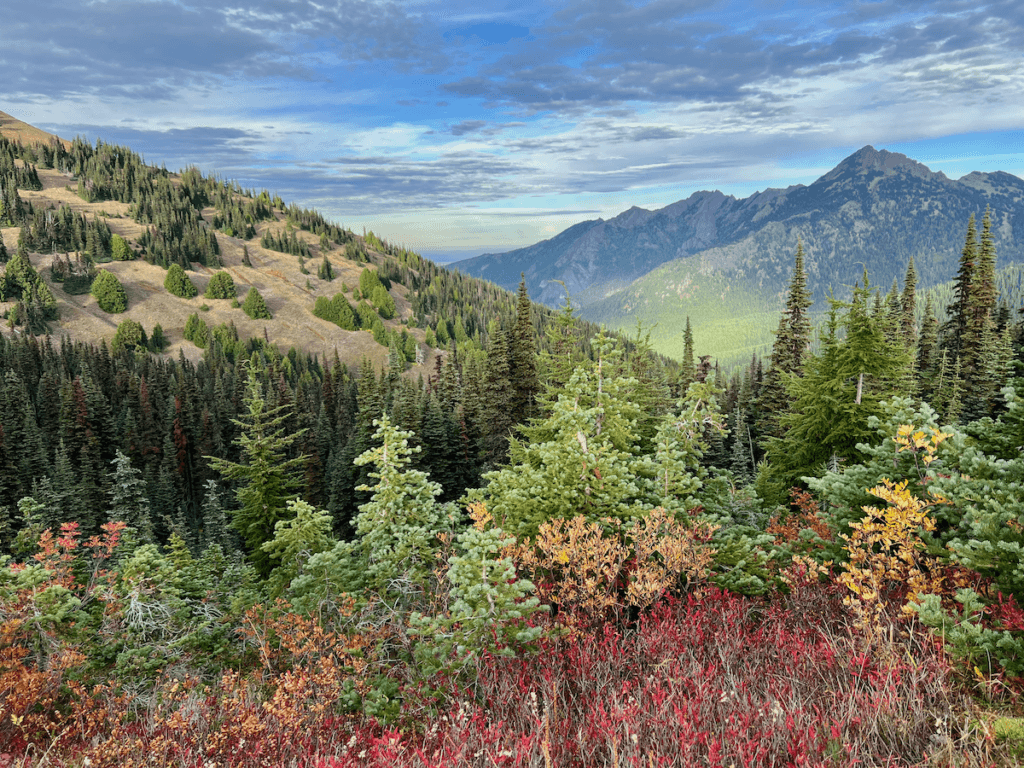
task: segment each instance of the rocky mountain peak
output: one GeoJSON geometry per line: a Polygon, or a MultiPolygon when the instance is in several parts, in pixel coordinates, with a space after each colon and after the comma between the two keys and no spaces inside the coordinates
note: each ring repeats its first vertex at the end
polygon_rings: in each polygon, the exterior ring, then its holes
{"type": "Polygon", "coordinates": [[[872,172],[880,172],[887,175],[898,171],[921,178],[944,181],[948,180],[944,173],[931,171],[928,167],[900,153],[884,150],[876,150],[872,145],[867,145],[842,161],[832,170],[814,183],[828,183],[840,178],[872,172]]]}

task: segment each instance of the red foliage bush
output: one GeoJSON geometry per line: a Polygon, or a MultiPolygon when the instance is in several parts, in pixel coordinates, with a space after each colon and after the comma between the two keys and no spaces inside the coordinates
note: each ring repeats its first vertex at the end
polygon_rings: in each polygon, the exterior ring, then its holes
{"type": "Polygon", "coordinates": [[[858,653],[853,636],[822,631],[779,604],[767,605],[714,590],[701,597],[662,604],[631,633],[607,625],[588,635],[576,635],[572,644],[552,639],[536,658],[490,659],[481,670],[472,696],[453,698],[451,710],[416,737],[400,731],[358,729],[343,753],[318,763],[320,768],[353,768],[357,766],[557,766],[564,768],[599,766],[677,766],[910,765],[941,756],[960,765],[969,756],[957,753],[967,736],[956,732],[956,716],[967,704],[948,687],[948,667],[927,645],[883,663],[858,653]]]}

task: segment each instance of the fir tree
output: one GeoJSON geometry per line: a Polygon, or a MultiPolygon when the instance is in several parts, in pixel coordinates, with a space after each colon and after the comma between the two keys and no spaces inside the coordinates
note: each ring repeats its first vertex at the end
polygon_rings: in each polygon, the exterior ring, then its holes
{"type": "Polygon", "coordinates": [[[273,562],[261,546],[274,537],[276,522],[287,518],[287,502],[296,498],[293,492],[300,484],[297,472],[305,457],[286,458],[286,450],[303,432],[286,434],[282,426],[290,415],[284,407],[268,408],[256,371],[250,368],[244,406],[247,412],[241,419],[231,419],[241,432],[235,443],[240,448],[242,461],[236,463],[219,457],[207,456],[211,467],[227,479],[237,483],[236,496],[241,508],[233,512],[233,525],[248,548],[254,565],[263,576],[269,575],[273,562]]]}
{"type": "Polygon", "coordinates": [[[510,406],[511,410],[511,419],[514,424],[526,423],[535,413],[535,399],[540,387],[537,368],[537,347],[531,315],[532,308],[523,274],[519,287],[516,308],[516,319],[509,338],[510,374],[513,389],[510,406]]]}
{"type": "Polygon", "coordinates": [[[145,484],[141,478],[141,471],[132,466],[130,458],[121,451],[117,450],[115,459],[111,462],[115,467],[110,475],[111,479],[110,496],[112,501],[106,517],[110,521],[123,521],[133,530],[141,543],[153,543],[155,539],[150,507],[150,503],[145,493],[145,484]]]}
{"type": "Polygon", "coordinates": [[[442,492],[440,486],[422,472],[408,468],[414,450],[409,445],[410,433],[398,429],[383,415],[373,423],[377,430],[373,437],[377,445],[356,458],[355,465],[372,467],[368,475],[377,482],[360,486],[359,490],[372,492],[370,500],[359,507],[360,512],[356,519],[356,531],[359,538],[356,549],[365,560],[367,586],[380,593],[395,592],[395,585],[403,582],[422,588],[434,567],[434,552],[437,547],[437,535],[449,527],[442,507],[434,500],[442,492]]]}
{"type": "Polygon", "coordinates": [[[811,326],[808,311],[813,302],[807,286],[807,278],[804,269],[804,255],[802,242],[798,241],[793,274],[784,310],[780,319],[771,355],[771,364],[765,375],[758,402],[759,417],[758,432],[762,437],[781,437],[782,431],[778,418],[790,408],[787,392],[787,377],[802,375],[805,357],[811,341],[811,326]]]}
{"type": "Polygon", "coordinates": [[[684,396],[690,384],[696,381],[696,370],[694,352],[694,341],[690,318],[687,314],[684,333],[684,350],[679,373],[678,384],[678,389],[680,396],[684,396]]]}
{"type": "Polygon", "coordinates": [[[249,291],[242,305],[243,310],[251,319],[271,319],[272,316],[262,296],[255,286],[251,286],[249,291]]]}

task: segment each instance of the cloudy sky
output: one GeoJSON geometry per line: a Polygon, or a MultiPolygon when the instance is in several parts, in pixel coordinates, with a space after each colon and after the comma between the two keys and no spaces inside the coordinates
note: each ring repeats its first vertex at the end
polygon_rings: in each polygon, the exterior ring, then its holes
{"type": "Polygon", "coordinates": [[[660,207],[704,188],[743,196],[768,187],[810,182],[864,144],[903,152],[954,178],[973,170],[1004,170],[1024,177],[1024,4],[1020,0],[908,2],[703,2],[696,0],[405,0],[7,0],[0,32],[0,110],[68,138],[79,134],[129,146],[173,170],[190,164],[314,208],[359,232],[364,226],[428,254],[470,254],[531,244],[584,219],[613,216],[632,205],[660,207]]]}

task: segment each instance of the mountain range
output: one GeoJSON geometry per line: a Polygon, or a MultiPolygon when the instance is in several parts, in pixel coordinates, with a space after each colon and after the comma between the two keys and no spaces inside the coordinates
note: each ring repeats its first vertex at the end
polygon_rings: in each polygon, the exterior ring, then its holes
{"type": "Polygon", "coordinates": [[[742,351],[767,343],[790,276],[798,240],[803,242],[809,286],[821,308],[827,295],[845,296],[866,268],[871,282],[887,290],[894,279],[902,279],[913,256],[922,289],[947,281],[954,277],[970,214],[980,219],[988,206],[1000,265],[1024,262],[1024,180],[1005,172],[971,173],[955,181],[904,155],[865,146],[811,184],[761,191],[743,199],[706,190],[655,211],[634,207],[611,219],[581,222],[550,239],[506,253],[486,254],[450,265],[466,274],[486,278],[504,287],[513,288],[524,273],[531,296],[553,307],[563,302],[566,289],[584,317],[621,329],[635,324],[637,319],[663,324],[653,333],[657,349],[667,354],[678,354],[684,317],[691,316],[695,331],[707,330],[703,347],[717,355],[741,342],[742,351]],[[749,323],[748,333],[733,326],[749,323]]]}

